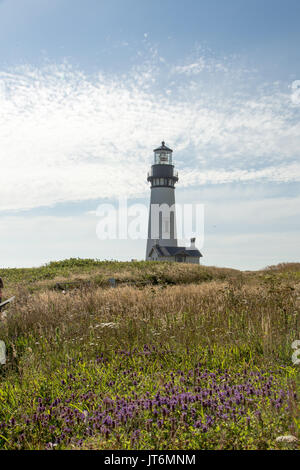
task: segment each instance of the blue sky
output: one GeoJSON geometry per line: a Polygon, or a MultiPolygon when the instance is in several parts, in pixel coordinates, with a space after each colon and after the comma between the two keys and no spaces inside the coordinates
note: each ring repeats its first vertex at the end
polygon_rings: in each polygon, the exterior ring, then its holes
{"type": "Polygon", "coordinates": [[[0,161],[3,176],[0,188],[0,266],[30,266],[72,256],[112,259],[144,258],[145,240],[99,240],[96,235],[96,207],[103,202],[114,202],[120,196],[128,196],[131,202],[148,203],[150,191],[145,178],[152,160],[152,150],[164,139],[174,150],[174,156],[180,179],[176,191],[177,203],[201,203],[205,205],[205,240],[202,248],[204,264],[249,269],[255,269],[285,261],[299,261],[300,209],[299,183],[300,179],[300,81],[300,1],[258,0],[163,1],[123,0],[0,0],[0,161]]]}

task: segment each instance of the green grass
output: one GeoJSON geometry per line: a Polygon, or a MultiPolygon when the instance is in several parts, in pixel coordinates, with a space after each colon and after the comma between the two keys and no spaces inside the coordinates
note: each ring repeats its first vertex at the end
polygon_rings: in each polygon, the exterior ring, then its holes
{"type": "Polygon", "coordinates": [[[86,449],[264,449],[294,448],[298,445],[276,443],[277,436],[288,434],[300,437],[299,402],[299,366],[292,364],[292,342],[299,337],[300,286],[297,267],[293,266],[247,273],[227,269],[179,264],[141,262],[125,263],[72,259],[38,268],[0,271],[8,293],[17,295],[16,302],[9,307],[6,318],[0,321],[0,338],[7,344],[7,364],[0,367],[0,448],[7,449],[81,448],[86,449]],[[58,281],[68,287],[65,294],[53,288],[58,281]],[[108,288],[108,277],[117,278],[117,288],[108,288]]]}
{"type": "Polygon", "coordinates": [[[53,287],[53,281],[66,280],[64,281],[81,280],[83,283],[86,279],[95,284],[108,284],[109,277],[115,277],[119,283],[137,283],[142,285],[146,283],[155,284],[172,283],[170,284],[200,282],[215,279],[224,279],[230,276],[235,276],[239,274],[238,270],[208,267],[193,265],[174,266],[174,263],[147,262],[139,261],[132,262],[102,261],[91,259],[82,259],[73,258],[63,261],[52,262],[43,266],[35,268],[9,268],[0,270],[0,274],[5,281],[8,287],[15,287],[23,283],[28,287],[53,287]]]}

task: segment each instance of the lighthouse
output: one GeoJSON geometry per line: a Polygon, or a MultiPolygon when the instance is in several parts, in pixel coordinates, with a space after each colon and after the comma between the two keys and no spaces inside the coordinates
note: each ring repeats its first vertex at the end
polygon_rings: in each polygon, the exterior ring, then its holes
{"type": "Polygon", "coordinates": [[[146,251],[146,260],[165,261],[173,261],[194,263],[198,263],[201,256],[201,252],[195,248],[195,238],[191,239],[191,246],[188,248],[178,246],[176,232],[175,193],[175,185],[178,181],[178,173],[175,169],[173,162],[173,150],[165,145],[164,140],[159,148],[154,149],[154,160],[147,178],[151,185],[151,191],[148,230],[148,237],[146,251]]]}
{"type": "Polygon", "coordinates": [[[149,216],[148,231],[148,237],[146,253],[146,260],[151,258],[150,252],[154,245],[177,247],[175,211],[175,184],[178,180],[178,174],[175,172],[172,157],[173,150],[167,147],[163,141],[161,146],[154,150],[154,162],[149,173],[147,179],[151,184],[151,192],[149,216]]]}

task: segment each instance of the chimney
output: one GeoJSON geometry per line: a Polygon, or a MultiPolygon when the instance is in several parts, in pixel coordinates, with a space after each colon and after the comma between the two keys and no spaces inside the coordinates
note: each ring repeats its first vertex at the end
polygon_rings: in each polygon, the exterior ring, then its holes
{"type": "Polygon", "coordinates": [[[191,238],[190,241],[191,243],[190,248],[192,249],[196,249],[195,243],[196,239],[196,238],[191,238]]]}

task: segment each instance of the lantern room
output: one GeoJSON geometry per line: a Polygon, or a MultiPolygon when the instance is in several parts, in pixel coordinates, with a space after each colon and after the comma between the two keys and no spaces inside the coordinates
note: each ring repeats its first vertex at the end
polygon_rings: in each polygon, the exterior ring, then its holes
{"type": "Polygon", "coordinates": [[[159,164],[172,165],[172,150],[166,146],[164,141],[163,141],[161,146],[154,150],[154,164],[159,164]]]}

